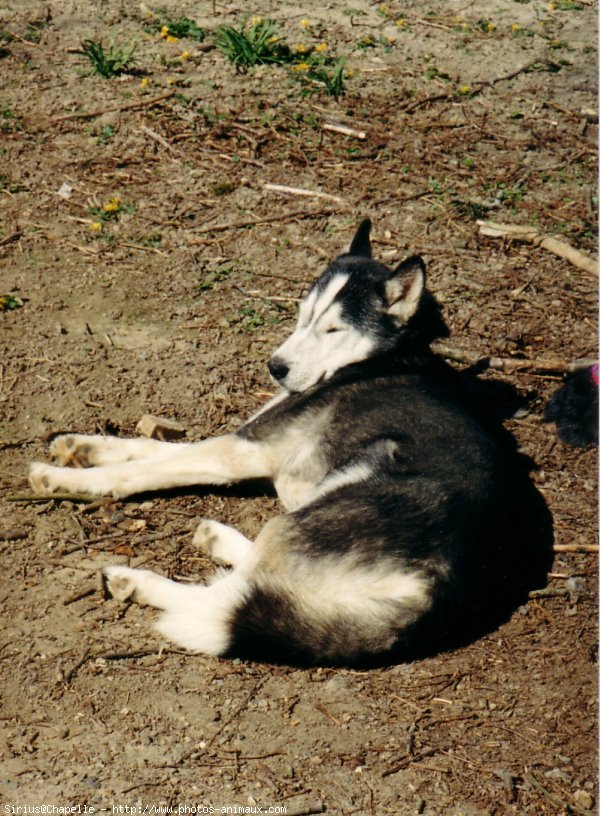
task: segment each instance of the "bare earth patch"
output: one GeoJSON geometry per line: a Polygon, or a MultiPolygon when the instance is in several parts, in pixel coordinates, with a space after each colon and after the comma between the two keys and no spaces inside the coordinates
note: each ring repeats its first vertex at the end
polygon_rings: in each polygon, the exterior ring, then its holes
{"type": "Polygon", "coordinates": [[[597,277],[529,244],[480,236],[476,219],[531,225],[593,255],[596,248],[596,3],[541,0],[369,2],[220,4],[166,1],[155,18],[133,1],[5,0],[0,5],[0,293],[21,300],[0,314],[0,441],[2,592],[0,787],[3,805],[125,806],[286,808],[288,813],[496,816],[589,813],[596,809],[597,554],[584,549],[596,543],[596,451],[567,449],[542,421],[543,406],[561,378],[542,369],[487,372],[484,376],[512,383],[527,399],[527,410],[509,423],[523,450],[538,463],[534,477],[554,516],[556,543],[577,550],[557,552],[547,588],[497,631],[462,649],[406,665],[365,672],[325,669],[306,671],[187,655],[161,643],[151,630],[152,612],[104,600],[96,588],[96,571],[108,562],[143,564],[183,580],[202,580],[213,568],[190,540],[200,517],[236,525],[251,537],[276,510],[277,500],[254,491],[189,492],[122,502],[14,501],[26,488],[27,462],[47,456],[48,436],[59,431],[132,433],[144,413],[176,419],[194,440],[235,427],[272,391],[264,362],[293,324],[296,299],[367,214],[374,220],[376,252],[389,262],[420,252],[428,263],[430,288],[443,300],[455,348],[478,357],[565,361],[596,356],[597,277]],[[295,53],[345,55],[345,93],[337,101],[296,66],[263,66],[239,73],[212,42],[218,25],[239,25],[244,11],[274,19],[295,53]],[[93,74],[80,45],[86,39],[108,43],[112,33],[117,45],[137,44],[134,68],[110,79],[93,74]],[[170,38],[150,23],[185,17],[198,23],[205,39],[170,38]],[[317,192],[306,197],[264,188],[267,183],[317,192]]]}

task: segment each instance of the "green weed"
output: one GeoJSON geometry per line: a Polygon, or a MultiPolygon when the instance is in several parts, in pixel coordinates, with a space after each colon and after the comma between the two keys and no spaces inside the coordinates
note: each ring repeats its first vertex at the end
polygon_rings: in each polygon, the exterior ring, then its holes
{"type": "Polygon", "coordinates": [[[345,64],[347,60],[346,55],[339,58],[333,66],[331,71],[323,65],[303,63],[295,67],[298,69],[303,69],[299,79],[304,82],[306,88],[308,89],[308,83],[323,87],[328,95],[332,96],[337,101],[345,92],[345,64]]]}
{"type": "Polygon", "coordinates": [[[243,24],[238,28],[223,26],[216,30],[215,44],[238,69],[247,69],[259,64],[287,64],[295,61],[295,57],[286,43],[281,41],[277,33],[278,27],[276,22],[269,19],[256,18],[251,20],[249,26],[243,24]]]}
{"type": "Polygon", "coordinates": [[[198,289],[201,291],[209,291],[213,289],[215,285],[226,280],[231,273],[235,271],[234,267],[223,267],[220,269],[206,272],[205,275],[198,284],[198,289]]]}
{"type": "Polygon", "coordinates": [[[106,144],[114,137],[115,133],[114,129],[111,125],[107,125],[102,127],[98,135],[96,140],[98,144],[106,144]]]}
{"type": "Polygon", "coordinates": [[[145,30],[154,33],[160,32],[161,36],[165,37],[170,36],[179,39],[190,39],[199,42],[203,41],[205,37],[205,32],[193,19],[183,16],[176,18],[164,17],[156,14],[145,26],[145,30]]]}
{"type": "Polygon", "coordinates": [[[136,48],[135,44],[116,45],[114,36],[111,35],[107,50],[101,42],[89,39],[84,40],[81,45],[84,54],[90,62],[93,72],[103,77],[108,78],[124,73],[134,67],[135,62],[134,55],[136,48]]]}
{"type": "Polygon", "coordinates": [[[10,311],[23,306],[23,300],[19,297],[10,294],[0,296],[0,311],[10,311]]]}
{"type": "Polygon", "coordinates": [[[123,214],[132,214],[136,211],[133,205],[122,203],[118,196],[114,196],[100,207],[89,207],[88,211],[92,216],[96,218],[101,222],[116,221],[123,214]]]}

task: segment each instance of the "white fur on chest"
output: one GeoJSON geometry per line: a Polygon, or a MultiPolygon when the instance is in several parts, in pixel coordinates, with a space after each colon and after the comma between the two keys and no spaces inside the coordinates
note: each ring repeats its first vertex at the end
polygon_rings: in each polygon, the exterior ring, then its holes
{"type": "Polygon", "coordinates": [[[277,445],[277,456],[278,464],[273,480],[278,495],[286,510],[296,510],[312,499],[316,488],[326,476],[329,469],[326,453],[323,447],[323,433],[330,419],[330,410],[322,410],[316,414],[312,411],[295,421],[286,431],[277,445]]]}

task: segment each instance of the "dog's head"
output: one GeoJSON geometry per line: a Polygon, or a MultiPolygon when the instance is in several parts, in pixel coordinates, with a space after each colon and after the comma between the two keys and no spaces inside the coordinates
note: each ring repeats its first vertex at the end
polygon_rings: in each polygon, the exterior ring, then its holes
{"type": "Polygon", "coordinates": [[[313,285],[300,306],[297,327],[269,360],[269,370],[274,380],[288,391],[299,392],[331,376],[341,368],[396,350],[404,350],[414,353],[425,349],[434,338],[448,334],[434,298],[425,290],[425,264],[419,256],[412,256],[393,269],[373,260],[370,239],[371,222],[366,218],[359,226],[347,252],[339,256],[313,285]]]}

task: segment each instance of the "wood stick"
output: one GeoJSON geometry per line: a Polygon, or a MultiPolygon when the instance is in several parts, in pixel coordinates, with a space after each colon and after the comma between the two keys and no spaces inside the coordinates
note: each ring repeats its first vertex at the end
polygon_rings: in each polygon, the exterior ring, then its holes
{"type": "Polygon", "coordinates": [[[359,139],[363,140],[367,138],[367,135],[365,131],[360,131],[344,125],[329,123],[325,123],[321,126],[323,130],[342,134],[342,135],[353,136],[359,139]]]}
{"type": "Polygon", "coordinates": [[[95,595],[97,591],[96,587],[90,587],[86,589],[81,590],[76,593],[69,596],[62,601],[63,605],[66,606],[76,602],[92,595],[95,595]]]}
{"type": "Polygon", "coordinates": [[[443,749],[437,748],[429,748],[418,753],[406,756],[395,765],[383,771],[381,775],[382,777],[386,777],[392,775],[405,768],[409,765],[422,759],[434,755],[443,749]]]}
{"type": "Polygon", "coordinates": [[[579,369],[587,367],[598,361],[594,359],[580,359],[570,362],[558,359],[528,359],[487,357],[475,352],[454,348],[443,343],[437,342],[432,345],[433,351],[446,359],[471,364],[485,363],[488,368],[507,372],[528,371],[535,373],[569,373],[579,369]]]}
{"type": "MultiPolygon", "coordinates": [[[[236,229],[283,220],[298,218],[313,218],[331,214],[332,210],[328,208],[312,212],[304,210],[297,210],[264,217],[202,227],[193,231],[196,233],[205,233],[225,231],[231,229],[236,229]]],[[[190,243],[194,243],[193,239],[188,239],[190,243]]]]}
{"type": "Polygon", "coordinates": [[[21,230],[17,228],[14,232],[5,237],[0,240],[0,247],[19,240],[22,236],[21,230]]]}
{"type": "Polygon", "coordinates": [[[541,233],[533,227],[508,224],[502,224],[480,220],[476,222],[480,229],[481,234],[490,237],[506,237],[524,241],[540,247],[568,261],[575,266],[598,276],[598,262],[589,255],[572,247],[565,242],[553,236],[541,233]]]}
{"type": "Polygon", "coordinates": [[[553,551],[558,552],[586,552],[595,553],[599,552],[599,545],[586,545],[582,544],[580,545],[562,544],[564,545],[557,544],[553,544],[553,551]]]}
{"type": "Polygon", "coordinates": [[[269,183],[265,183],[263,189],[284,194],[303,196],[310,197],[315,197],[333,201],[337,203],[343,203],[342,199],[336,196],[327,193],[282,185],[269,183]]]}
{"type": "Polygon", "coordinates": [[[170,89],[172,90],[158,96],[121,105],[111,106],[107,108],[103,108],[92,111],[76,113],[65,115],[51,119],[50,122],[53,124],[68,120],[94,118],[105,113],[118,112],[152,106],[173,97],[177,93],[177,89],[170,89]]]}
{"type": "MultiPolygon", "coordinates": [[[[89,503],[98,501],[98,496],[94,496],[86,494],[68,493],[56,493],[45,495],[23,493],[19,494],[12,494],[7,496],[6,500],[10,502],[37,503],[43,503],[51,501],[71,501],[74,503],[89,503]]],[[[111,500],[107,497],[106,501],[111,500]]]]}

